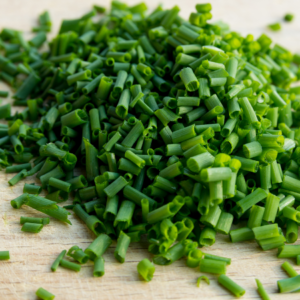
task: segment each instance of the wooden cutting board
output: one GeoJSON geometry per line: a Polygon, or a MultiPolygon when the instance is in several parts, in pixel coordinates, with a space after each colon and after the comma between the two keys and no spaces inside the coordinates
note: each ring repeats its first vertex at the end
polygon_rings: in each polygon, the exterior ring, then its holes
{"type": "MultiPolygon", "coordinates": [[[[210,287],[203,281],[200,288],[196,288],[196,278],[201,275],[198,270],[187,268],[183,259],[170,266],[156,266],[155,276],[149,284],[139,279],[136,269],[137,263],[144,258],[151,258],[145,242],[133,243],[128,251],[125,264],[121,264],[116,261],[113,255],[115,244],[110,247],[104,256],[106,263],[105,267],[106,275],[101,278],[93,278],[92,273],[93,267],[91,263],[82,266],[81,272],[77,273],[61,268],[54,273],[50,271],[51,264],[61,251],[75,245],[86,248],[94,238],[82,222],[72,215],[70,219],[74,225],[69,226],[52,219],[50,225],[45,226],[42,232],[36,235],[20,232],[19,216],[29,216],[42,217],[43,215],[27,207],[16,211],[10,205],[10,200],[20,195],[25,182],[30,183],[35,182],[35,178],[29,178],[10,188],[7,182],[13,176],[2,171],[0,177],[0,250],[10,250],[11,260],[0,262],[0,300],[36,299],[35,292],[41,286],[56,295],[56,300],[85,300],[110,299],[115,300],[174,299],[207,299],[214,300],[233,299],[232,295],[218,285],[215,276],[206,274],[211,281],[210,287]]],[[[225,0],[212,0],[214,20],[222,20],[230,24],[231,28],[244,34],[252,33],[257,38],[264,30],[277,42],[294,51],[300,51],[300,15],[296,15],[300,8],[300,2],[296,0],[225,0]],[[296,13],[295,21],[290,24],[283,24],[283,30],[278,33],[268,32],[265,25],[282,20],[283,15],[288,12],[296,13]]],[[[299,299],[299,294],[281,295],[277,293],[276,281],[288,277],[279,266],[286,260],[276,259],[276,250],[262,252],[255,242],[230,243],[227,236],[218,235],[216,244],[203,251],[232,258],[232,263],[228,268],[228,275],[248,291],[242,299],[260,299],[256,291],[255,278],[259,278],[273,299],[299,299]]],[[[49,9],[53,22],[53,32],[56,33],[62,19],[77,18],[89,10],[97,0],[0,0],[0,28],[9,27],[29,32],[31,27],[36,25],[37,17],[44,9],[49,9]]],[[[187,18],[197,2],[192,0],[179,1],[163,0],[165,8],[177,4],[182,7],[182,16],[187,18]]],[[[154,8],[159,1],[147,1],[150,8],[154,8]]],[[[295,266],[295,261],[288,260],[299,273],[300,267],[295,266]]],[[[110,1],[97,1],[101,5],[108,6],[110,1]]],[[[0,83],[0,90],[9,88],[0,83]]],[[[131,4],[139,1],[126,1],[131,4]]]]}

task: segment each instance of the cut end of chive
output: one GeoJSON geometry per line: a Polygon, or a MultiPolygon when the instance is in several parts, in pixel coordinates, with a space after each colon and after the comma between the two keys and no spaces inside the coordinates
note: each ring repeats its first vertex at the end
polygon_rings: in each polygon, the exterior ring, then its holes
{"type": "Polygon", "coordinates": [[[192,81],[186,85],[186,87],[189,92],[193,92],[199,89],[199,84],[198,80],[194,80],[196,81],[192,81]]]}

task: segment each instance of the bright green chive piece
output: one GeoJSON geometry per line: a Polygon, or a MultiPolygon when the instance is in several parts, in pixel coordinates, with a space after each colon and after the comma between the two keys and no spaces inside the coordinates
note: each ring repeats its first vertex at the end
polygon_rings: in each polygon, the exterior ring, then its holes
{"type": "Polygon", "coordinates": [[[218,277],[218,282],[224,287],[230,291],[234,296],[238,298],[244,295],[246,291],[245,290],[245,289],[240,286],[231,279],[225,275],[223,274],[218,277]]]}
{"type": "Polygon", "coordinates": [[[237,206],[239,211],[242,213],[243,213],[251,207],[266,198],[268,194],[263,190],[259,188],[257,188],[254,192],[248,195],[243,199],[237,202],[237,206]]]}
{"type": "Polygon", "coordinates": [[[255,279],[256,281],[257,286],[257,290],[260,295],[262,299],[263,300],[271,300],[269,296],[265,290],[261,282],[257,279],[255,279]]]}
{"type": "Polygon", "coordinates": [[[298,257],[296,256],[300,255],[300,245],[285,245],[283,246],[278,248],[278,258],[289,258],[298,257]]]}
{"type": "Polygon", "coordinates": [[[229,231],[230,239],[233,243],[238,242],[240,242],[254,239],[255,238],[252,229],[251,229],[247,227],[237,229],[229,231]]]}
{"type": "Polygon", "coordinates": [[[229,258],[219,256],[210,254],[204,253],[204,258],[209,259],[220,261],[222,261],[226,262],[227,265],[230,265],[231,263],[231,259],[229,258]]]}
{"type": "Polygon", "coordinates": [[[186,264],[188,267],[193,268],[198,267],[200,263],[201,259],[203,255],[202,251],[199,249],[192,249],[188,254],[186,264]]]}
{"type": "Polygon", "coordinates": [[[288,262],[284,262],[281,266],[283,270],[284,269],[290,277],[295,277],[299,275],[296,271],[288,262]]]}
{"type": "Polygon", "coordinates": [[[260,240],[276,237],[280,235],[277,224],[270,224],[272,225],[268,225],[257,227],[256,227],[252,229],[254,234],[255,239],[260,240]]]}
{"type": "Polygon", "coordinates": [[[144,280],[148,282],[152,280],[155,270],[154,264],[149,261],[149,260],[145,258],[146,259],[144,259],[138,263],[137,268],[137,270],[140,275],[144,280]]]}
{"type": "Polygon", "coordinates": [[[47,300],[52,300],[56,297],[54,295],[41,287],[42,288],[39,288],[36,292],[36,297],[37,295],[40,299],[47,300]]]}
{"type": "Polygon", "coordinates": [[[269,193],[266,200],[265,211],[264,210],[263,220],[274,223],[275,219],[276,218],[280,199],[274,195],[270,193],[269,193]]]}
{"type": "Polygon", "coordinates": [[[226,262],[203,258],[200,262],[200,272],[210,273],[215,274],[226,274],[226,266],[227,266],[226,262]]]}
{"type": "Polygon", "coordinates": [[[200,287],[201,280],[204,280],[209,286],[210,284],[210,280],[204,275],[203,275],[197,278],[197,287],[200,287]]]}
{"type": "Polygon", "coordinates": [[[278,289],[280,293],[284,293],[297,292],[300,290],[300,275],[286,279],[278,280],[277,283],[278,289]]]}
{"type": "Polygon", "coordinates": [[[185,250],[184,241],[180,242],[179,242],[168,249],[169,250],[165,253],[154,256],[153,261],[155,264],[162,265],[169,265],[173,263],[174,261],[178,260],[184,256],[185,254],[185,250]]]}
{"type": "Polygon", "coordinates": [[[198,89],[199,87],[199,83],[192,69],[190,68],[185,68],[180,72],[180,76],[186,88],[189,92],[192,92],[198,89]]]}
{"type": "Polygon", "coordinates": [[[292,220],[287,220],[286,225],[286,237],[287,243],[293,243],[297,241],[298,237],[298,226],[297,222],[296,222],[292,220]]]}
{"type": "Polygon", "coordinates": [[[247,226],[252,229],[256,227],[260,227],[262,222],[265,210],[265,208],[260,206],[254,205],[253,205],[250,210],[250,213],[247,226]]]}
{"type": "Polygon", "coordinates": [[[274,23],[269,25],[268,24],[268,28],[272,30],[273,31],[280,31],[281,30],[281,26],[280,23],[274,23]]]}
{"type": "Polygon", "coordinates": [[[9,251],[0,251],[0,260],[9,260],[10,259],[10,255],[9,251]]]}

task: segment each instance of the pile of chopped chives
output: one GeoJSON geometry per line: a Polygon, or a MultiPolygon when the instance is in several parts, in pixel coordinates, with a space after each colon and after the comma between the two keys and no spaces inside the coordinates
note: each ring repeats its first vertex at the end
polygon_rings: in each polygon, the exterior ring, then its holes
{"type": "MultiPolygon", "coordinates": [[[[296,258],[300,263],[300,245],[288,245],[297,241],[300,218],[300,87],[289,87],[300,78],[300,56],[292,54],[263,33],[256,41],[252,35],[244,37],[230,30],[224,23],[211,23],[211,4],[198,4],[187,21],[181,18],[177,5],[167,11],[158,6],[151,14],[146,14],[147,6],[143,3],[130,7],[118,1],[112,1],[111,11],[97,22],[92,17],[106,10],[98,6],[80,18],[63,21],[58,35],[48,43],[49,50],[39,50],[47,41],[46,33],[52,28],[48,11],[39,16],[39,26],[32,29],[37,34],[27,42],[21,32],[5,27],[0,34],[0,79],[16,89],[13,105],[24,106],[23,110],[12,115],[10,103],[0,107],[0,117],[8,122],[0,125],[0,165],[9,173],[17,173],[7,182],[12,186],[28,176],[36,175],[41,185],[25,184],[23,194],[11,201],[12,208],[20,209],[24,204],[70,225],[68,208],[72,210],[97,237],[85,250],[75,246],[61,252],[50,268],[54,271],[60,266],[76,271],[90,259],[94,262],[94,277],[104,276],[104,255],[113,240],[117,240],[114,257],[123,264],[130,243],[140,241],[142,235],[146,235],[149,243],[148,251],[153,254],[153,263],[144,258],[137,266],[137,271],[145,281],[151,281],[155,271],[154,265],[168,265],[185,256],[188,268],[198,267],[200,271],[219,275],[218,282],[239,298],[246,291],[225,275],[231,259],[203,253],[198,247],[214,245],[217,233],[228,235],[232,243],[255,239],[263,250],[278,248],[278,257],[296,258]],[[73,195],[73,204],[62,207],[57,204],[68,200],[73,195]],[[49,193],[45,197],[39,196],[43,188],[49,193]],[[232,230],[232,224],[244,224],[248,224],[232,230]],[[63,259],[66,254],[77,263],[63,259]]],[[[291,266],[286,263],[283,267],[292,278],[277,281],[280,293],[300,290],[300,280],[291,266]]],[[[22,217],[20,223],[31,232],[38,232],[50,219],[22,217]]],[[[42,289],[36,293],[43,299],[53,299],[53,295],[42,289]]],[[[258,279],[258,290],[264,300],[269,298],[258,279]]],[[[203,279],[208,283],[206,276],[199,276],[198,283],[203,279]]],[[[8,93],[0,91],[0,97],[6,97],[8,93]]]]}

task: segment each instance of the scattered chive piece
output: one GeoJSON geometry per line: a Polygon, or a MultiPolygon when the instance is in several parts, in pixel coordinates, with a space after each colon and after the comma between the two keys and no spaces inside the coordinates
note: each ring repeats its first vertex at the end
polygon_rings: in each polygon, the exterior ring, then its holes
{"type": "Polygon", "coordinates": [[[55,260],[52,265],[51,268],[51,269],[54,273],[56,271],[58,266],[59,266],[60,262],[64,257],[67,251],[65,250],[63,250],[55,260]]]}
{"type": "Polygon", "coordinates": [[[278,289],[280,293],[285,293],[296,292],[300,290],[300,275],[297,275],[297,276],[286,279],[279,280],[277,281],[278,289]]]}
{"type": "Polygon", "coordinates": [[[205,253],[204,256],[204,258],[209,259],[220,261],[222,261],[226,262],[227,265],[230,265],[231,263],[231,259],[229,258],[219,256],[205,253]]]}
{"type": "Polygon", "coordinates": [[[50,223],[50,219],[48,218],[41,218],[27,217],[21,216],[20,220],[20,224],[31,223],[41,224],[46,225],[50,223]]]}
{"type": "Polygon", "coordinates": [[[145,258],[146,259],[144,259],[138,263],[137,268],[137,270],[140,275],[144,280],[148,282],[152,280],[155,270],[154,264],[149,261],[149,260],[145,258]]]}
{"type": "Polygon", "coordinates": [[[75,263],[62,259],[60,261],[60,267],[61,265],[64,269],[65,268],[78,272],[81,270],[81,265],[75,263]]]}
{"type": "Polygon", "coordinates": [[[75,260],[82,264],[85,264],[88,260],[89,258],[87,254],[83,252],[84,251],[77,246],[72,246],[67,253],[67,255],[71,257],[75,260]]]}
{"type": "Polygon", "coordinates": [[[197,287],[200,287],[201,280],[204,280],[209,286],[210,284],[210,280],[204,275],[203,275],[197,278],[197,287]]]}
{"type": "Polygon", "coordinates": [[[290,277],[294,277],[299,275],[294,269],[288,262],[284,262],[281,266],[283,270],[284,269],[290,277]]]}
{"type": "Polygon", "coordinates": [[[272,30],[273,31],[280,31],[281,29],[281,24],[279,23],[274,23],[269,25],[268,24],[268,28],[272,30]]]}
{"type": "Polygon", "coordinates": [[[254,279],[256,280],[257,288],[258,288],[257,290],[260,295],[262,299],[263,300],[271,300],[271,299],[265,290],[262,284],[259,280],[260,279],[254,279]]]}
{"type": "Polygon", "coordinates": [[[238,298],[244,295],[245,294],[245,290],[231,279],[230,278],[223,274],[218,277],[218,282],[227,289],[236,297],[238,298]]]}
{"type": "Polygon", "coordinates": [[[56,297],[55,296],[46,290],[42,288],[40,288],[36,291],[36,295],[41,299],[46,300],[52,300],[56,297]]]}
{"type": "Polygon", "coordinates": [[[94,260],[94,265],[93,276],[96,277],[101,277],[105,274],[104,265],[105,262],[102,256],[98,257],[94,260]]]}
{"type": "Polygon", "coordinates": [[[294,15],[289,13],[284,16],[284,20],[287,22],[289,22],[293,21],[294,17],[294,15]]]}
{"type": "Polygon", "coordinates": [[[9,94],[9,92],[7,91],[0,91],[0,97],[3,98],[7,98],[9,94]]]}
{"type": "Polygon", "coordinates": [[[10,259],[10,255],[9,251],[0,251],[0,260],[9,260],[10,259]]]}
{"type": "Polygon", "coordinates": [[[204,272],[216,274],[226,274],[226,269],[227,263],[223,261],[208,259],[205,258],[200,261],[200,272],[204,272]]]}
{"type": "Polygon", "coordinates": [[[31,223],[25,222],[21,229],[21,230],[25,232],[35,233],[39,233],[42,229],[43,228],[43,224],[31,223]]]}

